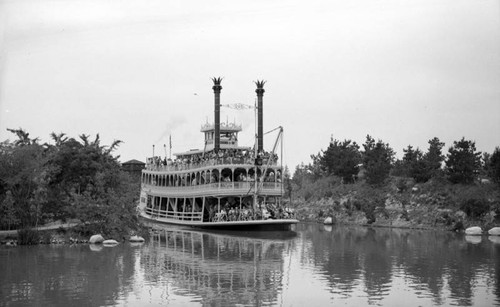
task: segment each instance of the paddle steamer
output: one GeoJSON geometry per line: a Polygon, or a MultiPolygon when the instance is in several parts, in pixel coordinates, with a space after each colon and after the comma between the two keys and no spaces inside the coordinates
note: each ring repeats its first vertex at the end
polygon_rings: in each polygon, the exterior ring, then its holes
{"type": "Polygon", "coordinates": [[[283,171],[276,151],[283,132],[281,127],[277,128],[278,134],[272,150],[268,152],[263,149],[263,98],[265,81],[256,81],[257,103],[256,107],[257,118],[256,141],[253,147],[246,147],[238,145],[238,133],[242,131],[241,125],[220,122],[220,105],[221,78],[212,78],[215,101],[214,124],[207,123],[200,128],[204,136],[204,149],[184,152],[174,154],[175,159],[169,159],[156,156],[147,159],[146,167],[141,173],[141,190],[139,208],[141,216],[147,220],[162,223],[204,228],[241,230],[252,229],[275,229],[286,230],[298,222],[293,216],[293,212],[285,207],[283,200],[284,189],[282,181],[283,171]]]}

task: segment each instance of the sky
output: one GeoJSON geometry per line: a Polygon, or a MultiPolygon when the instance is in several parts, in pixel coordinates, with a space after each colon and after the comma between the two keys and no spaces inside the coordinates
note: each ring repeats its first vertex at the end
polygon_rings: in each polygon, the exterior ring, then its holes
{"type": "MultiPolygon", "coordinates": [[[[76,138],[83,133],[94,137],[98,132],[104,145],[117,139],[124,141],[114,153],[124,162],[133,159],[145,161],[155,147],[155,155],[168,155],[169,139],[171,134],[173,153],[203,147],[202,124],[214,121],[214,98],[211,77],[222,77],[221,104],[243,103],[253,105],[256,98],[254,80],[266,80],[264,99],[264,132],[283,125],[283,162],[293,171],[298,164],[311,162],[310,155],[326,149],[332,137],[339,140],[349,139],[364,144],[367,134],[390,145],[400,159],[409,144],[426,152],[430,138],[438,137],[445,145],[445,151],[462,137],[475,142],[477,150],[492,153],[500,143],[500,2],[496,0],[365,0],[253,1],[151,0],[0,0],[0,141],[16,138],[7,129],[21,128],[45,142],[51,142],[50,133],[62,133],[76,138]]],[[[223,108],[220,115],[223,121],[242,123],[239,145],[252,146],[254,142],[255,120],[254,111],[223,108]]],[[[265,136],[264,147],[269,151],[278,135],[274,132],[265,136]]]]}

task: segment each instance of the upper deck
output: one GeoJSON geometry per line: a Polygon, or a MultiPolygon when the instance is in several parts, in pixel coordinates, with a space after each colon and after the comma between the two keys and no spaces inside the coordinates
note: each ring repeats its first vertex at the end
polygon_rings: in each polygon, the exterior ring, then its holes
{"type": "Polygon", "coordinates": [[[181,159],[165,164],[159,159],[150,160],[142,174],[142,185],[153,193],[167,195],[191,195],[215,194],[219,195],[246,194],[253,188],[257,179],[257,185],[263,190],[264,194],[275,195],[280,195],[282,191],[281,177],[282,169],[278,164],[276,155],[268,154],[260,154],[256,160],[251,154],[244,156],[237,155],[233,156],[226,152],[224,156],[221,151],[221,156],[210,157],[200,160],[181,159]]]}
{"type": "MultiPolygon", "coordinates": [[[[151,172],[173,173],[200,170],[217,167],[228,167],[232,168],[237,167],[245,168],[254,167],[256,162],[252,155],[247,157],[215,157],[192,162],[189,160],[166,161],[166,163],[160,159],[155,159],[149,160],[144,171],[151,172]]],[[[268,155],[261,158],[261,164],[265,166],[268,165],[271,167],[276,168],[278,165],[277,157],[268,155]]]]}

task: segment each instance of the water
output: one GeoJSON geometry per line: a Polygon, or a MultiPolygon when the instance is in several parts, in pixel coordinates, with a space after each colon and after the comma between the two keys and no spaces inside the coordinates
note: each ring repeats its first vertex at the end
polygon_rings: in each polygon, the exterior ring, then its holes
{"type": "Polygon", "coordinates": [[[231,233],[225,232],[203,232],[179,229],[161,230],[145,244],[125,243],[115,247],[80,245],[58,245],[25,247],[0,246],[0,306],[157,306],[161,305],[180,306],[323,306],[327,305],[362,306],[500,306],[500,237],[469,237],[445,232],[373,228],[325,226],[313,224],[298,224],[294,232],[231,233]]]}

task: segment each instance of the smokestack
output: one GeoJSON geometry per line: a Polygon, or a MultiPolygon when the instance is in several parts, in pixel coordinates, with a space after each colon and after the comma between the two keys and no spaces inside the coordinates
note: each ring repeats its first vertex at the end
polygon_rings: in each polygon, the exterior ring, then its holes
{"type": "Polygon", "coordinates": [[[212,88],[214,91],[215,98],[214,100],[215,104],[214,113],[214,126],[215,130],[214,151],[218,152],[220,148],[220,94],[222,87],[220,84],[222,80],[222,78],[221,77],[217,78],[213,77],[212,80],[214,82],[214,86],[212,88]]]}
{"type": "Polygon", "coordinates": [[[265,91],[263,87],[266,82],[267,81],[261,80],[263,81],[255,81],[255,83],[257,87],[256,91],[257,95],[257,108],[258,112],[257,121],[258,121],[257,126],[258,126],[257,131],[257,147],[258,151],[263,151],[263,95],[265,91]]]}

